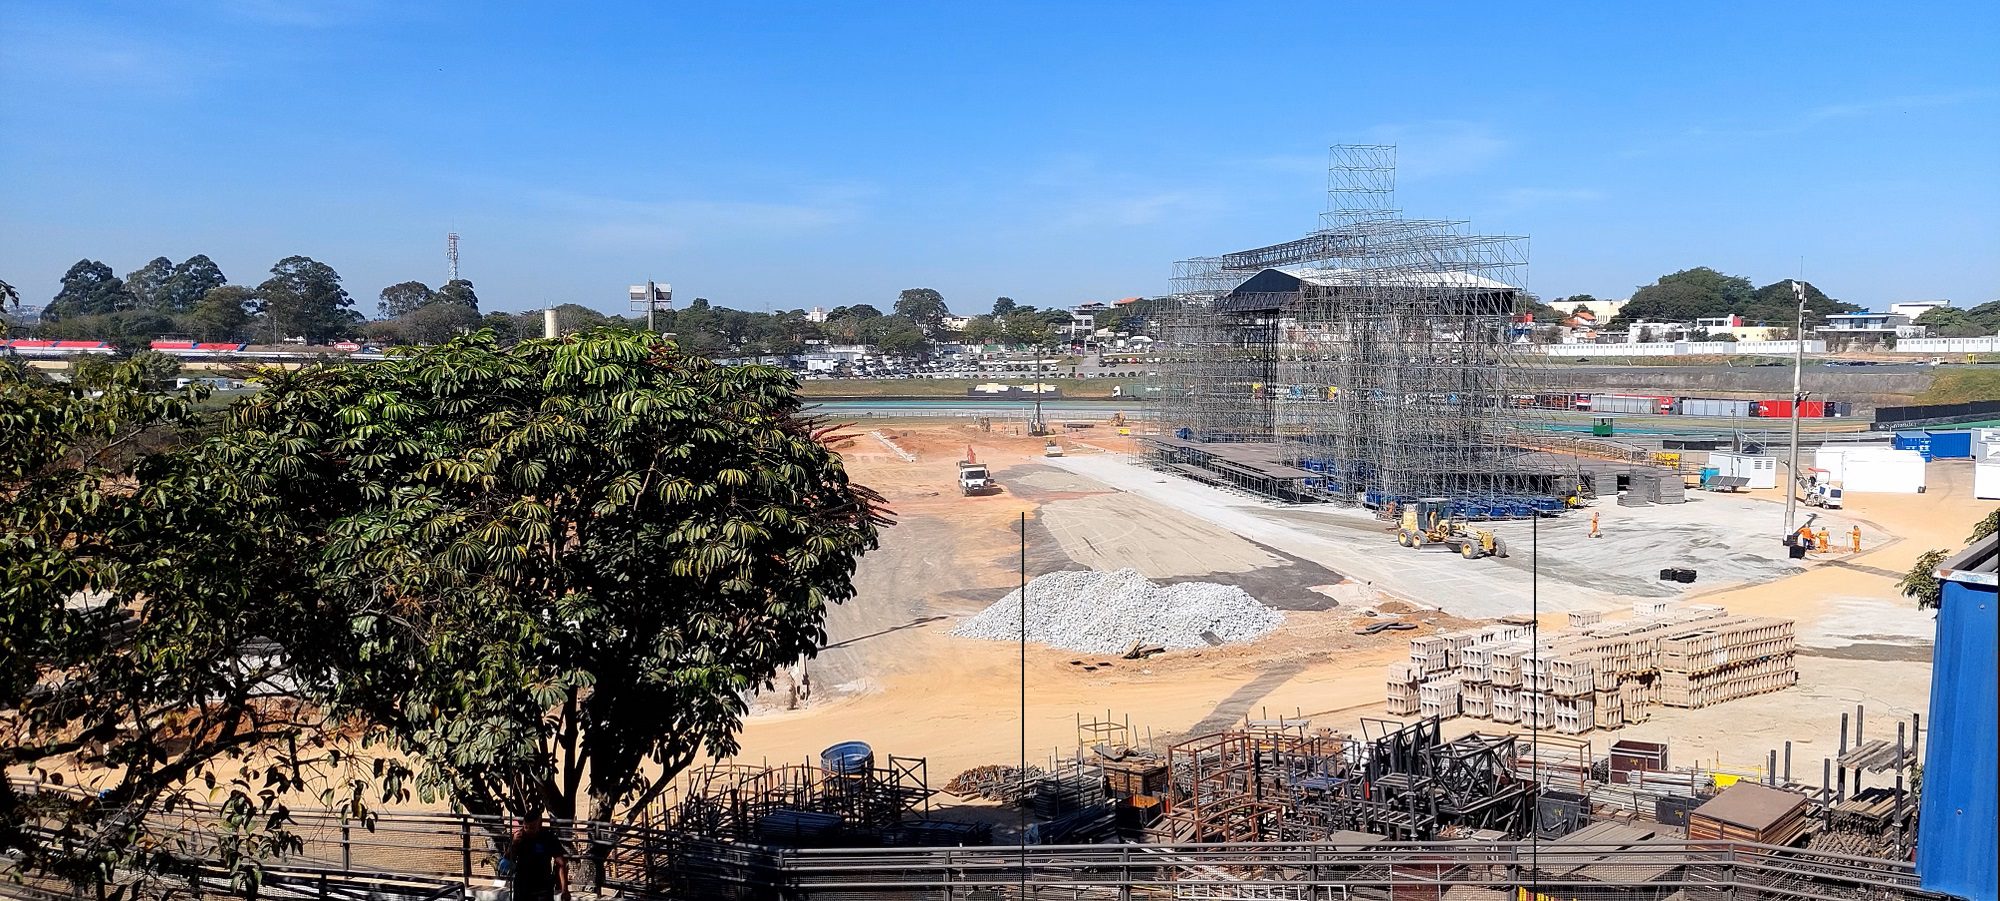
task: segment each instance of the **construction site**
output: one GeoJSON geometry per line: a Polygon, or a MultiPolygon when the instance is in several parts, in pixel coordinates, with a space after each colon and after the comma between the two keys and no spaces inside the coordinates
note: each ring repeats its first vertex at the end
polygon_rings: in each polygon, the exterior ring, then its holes
{"type": "Polygon", "coordinates": [[[1541,383],[1514,332],[1528,257],[1525,238],[1476,234],[1466,221],[1406,218],[1395,204],[1395,147],[1344,144],[1331,149],[1326,208],[1318,228],[1301,239],[1177,263],[1172,295],[1153,321],[1157,367],[1150,389],[1152,434],[1140,441],[1145,459],[1164,469],[1281,499],[1379,506],[1420,498],[1441,498],[1455,510],[1481,517],[1560,511],[1566,499],[1591,490],[1605,474],[1626,475],[1626,468],[1589,465],[1569,447],[1554,447],[1522,422],[1541,383]]]}
{"type": "MultiPolygon", "coordinates": [[[[639,898],[1180,899],[1935,899],[1915,870],[1937,625],[1898,585],[1925,550],[1956,549],[1993,504],[1976,497],[1973,459],[1923,459],[1882,486],[1788,506],[1792,473],[1771,448],[1671,434],[1626,441],[1546,427],[1541,377],[1509,337],[1526,258],[1522,239],[1474,235],[1462,221],[1404,219],[1394,207],[1393,147],[1335,147],[1327,213],[1306,239],[1181,263],[1161,323],[1155,400],[1094,416],[878,416],[836,440],[849,475],[885,496],[898,520],[855,570],[856,598],[828,611],[824,644],[752,694],[735,756],[694,761],[670,790],[626,822],[566,824],[582,849],[577,890],[639,898]]],[[[313,820],[293,869],[268,872],[267,895],[493,899],[504,882],[488,835],[510,826],[434,810],[384,814],[371,830],[313,820]]],[[[1851,430],[1815,427],[1805,459],[1856,487],[1877,449],[1851,430]]]]}

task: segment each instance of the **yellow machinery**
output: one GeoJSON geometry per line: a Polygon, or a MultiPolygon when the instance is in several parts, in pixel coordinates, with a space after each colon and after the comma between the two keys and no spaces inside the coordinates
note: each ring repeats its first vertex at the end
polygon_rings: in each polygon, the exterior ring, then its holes
{"type": "Polygon", "coordinates": [[[1447,499],[1430,498],[1411,502],[1402,508],[1398,531],[1398,543],[1404,547],[1419,548],[1435,545],[1457,551],[1465,559],[1474,559],[1490,556],[1503,558],[1508,556],[1504,542],[1490,530],[1470,528],[1464,519],[1451,516],[1446,512],[1447,499]]]}

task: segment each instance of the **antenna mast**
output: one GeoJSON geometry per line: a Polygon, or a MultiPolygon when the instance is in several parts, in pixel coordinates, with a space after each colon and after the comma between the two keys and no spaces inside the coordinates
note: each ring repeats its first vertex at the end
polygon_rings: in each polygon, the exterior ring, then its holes
{"type": "Polygon", "coordinates": [[[447,234],[447,257],[449,269],[449,281],[456,281],[460,279],[459,268],[459,235],[454,231],[447,234]]]}

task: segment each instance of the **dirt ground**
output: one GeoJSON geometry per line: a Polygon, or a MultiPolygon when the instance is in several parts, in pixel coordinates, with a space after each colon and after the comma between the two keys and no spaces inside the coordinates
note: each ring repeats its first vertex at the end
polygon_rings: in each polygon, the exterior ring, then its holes
{"type": "MultiPolygon", "coordinates": [[[[1041,440],[980,432],[968,421],[874,422],[913,462],[866,435],[842,449],[855,476],[888,496],[899,520],[857,570],[858,597],[830,613],[827,648],[808,666],[814,694],[800,710],[765,708],[746,722],[739,761],[804,761],[835,742],[863,739],[883,754],[927,757],[934,786],[972,765],[1064,754],[1075,748],[1079,717],[1130,718],[1142,737],[1200,733],[1252,717],[1301,715],[1342,730],[1382,714],[1383,666],[1406,657],[1408,638],[1538,606],[1547,625],[1559,625],[1562,610],[1599,609],[1626,616],[1633,599],[1685,595],[1742,612],[1799,619],[1801,682],[1793,689],[1694,712],[1654,708],[1651,722],[1587,736],[1600,745],[1623,737],[1670,741],[1676,761],[1756,773],[1768,750],[1793,740],[1796,770],[1814,772],[1836,741],[1840,714],[1865,703],[1873,735],[1927,706],[1932,618],[1895,593],[1894,582],[1922,550],[1960,547],[1971,524],[1994,506],[1971,498],[1969,464],[1934,462],[1925,495],[1848,495],[1849,509],[1822,519],[1843,547],[1859,524],[1864,549],[1795,564],[1778,544],[1783,496],[1774,490],[1729,496],[1694,493],[1686,506],[1637,508],[1598,506],[1600,538],[1590,538],[1588,513],[1501,527],[1513,553],[1507,560],[1475,560],[1399,548],[1378,522],[1352,511],[1270,505],[1130,465],[1123,440],[1108,432],[1064,439],[1065,457],[1044,458],[1041,440]],[[1136,662],[949,636],[956,619],[981,609],[1018,585],[1024,547],[1027,578],[1058,569],[1134,567],[1157,581],[1196,580],[1234,583],[1289,613],[1282,628],[1255,643],[1175,652],[1136,662]],[[956,490],[954,464],[970,446],[995,472],[1002,490],[970,499],[956,490]],[[1356,630],[1389,615],[1420,623],[1421,631],[1360,636],[1356,630]],[[1686,565],[1701,573],[1693,587],[1657,582],[1658,568],[1686,565]]],[[[1494,731],[1495,723],[1461,718],[1452,729],[1494,731]]]]}

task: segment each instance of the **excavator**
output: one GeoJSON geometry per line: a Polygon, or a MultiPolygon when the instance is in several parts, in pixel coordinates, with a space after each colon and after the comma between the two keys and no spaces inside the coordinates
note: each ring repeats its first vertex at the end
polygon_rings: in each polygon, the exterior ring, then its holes
{"type": "Polygon", "coordinates": [[[1504,542],[1490,530],[1471,528],[1465,519],[1448,514],[1448,498],[1427,498],[1410,502],[1401,508],[1397,540],[1401,546],[1420,549],[1427,546],[1442,546],[1456,551],[1467,560],[1489,556],[1503,558],[1508,556],[1504,542]]]}

